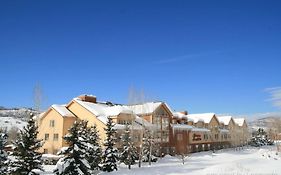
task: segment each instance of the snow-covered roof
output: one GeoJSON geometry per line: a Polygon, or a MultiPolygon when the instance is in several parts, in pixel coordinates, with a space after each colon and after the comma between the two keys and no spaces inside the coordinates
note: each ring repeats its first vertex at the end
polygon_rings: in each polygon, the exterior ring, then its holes
{"type": "Polygon", "coordinates": [[[203,121],[205,123],[210,123],[211,120],[215,114],[216,113],[203,113],[201,114],[188,114],[187,116],[188,118],[193,120],[195,124],[196,123],[199,121],[203,121]]]}
{"type": "Polygon", "coordinates": [[[183,124],[171,124],[172,129],[175,130],[190,130],[194,127],[189,125],[183,124]]]}
{"type": "Polygon", "coordinates": [[[153,128],[155,126],[153,124],[138,116],[136,116],[135,121],[136,123],[145,127],[149,128],[153,128]]]}
{"type": "MultiPolygon", "coordinates": [[[[136,130],[140,130],[144,128],[143,127],[137,123],[132,124],[134,125],[129,125],[130,129],[136,130]]],[[[126,125],[120,124],[114,124],[114,127],[113,128],[117,130],[125,130],[126,129],[126,125]]]]}
{"type": "Polygon", "coordinates": [[[163,104],[165,104],[168,109],[169,109],[171,113],[172,112],[171,108],[165,103],[161,102],[147,102],[147,103],[132,105],[128,105],[127,107],[131,109],[131,110],[138,115],[143,114],[150,114],[154,112],[157,108],[163,104]]]}
{"type": "Polygon", "coordinates": [[[72,113],[67,109],[65,105],[52,105],[52,108],[58,112],[61,116],[66,117],[75,117],[73,113],[72,113]]]}
{"type": "MultiPolygon", "coordinates": [[[[105,124],[108,122],[108,117],[112,116],[116,116],[120,114],[120,113],[131,114],[135,117],[134,125],[134,129],[140,129],[144,126],[145,127],[149,127],[149,128],[153,127],[153,124],[150,123],[138,116],[127,106],[120,105],[110,106],[103,103],[95,103],[83,101],[78,98],[76,98],[73,100],[94,114],[97,118],[98,119],[105,124]]],[[[117,129],[125,129],[125,125],[119,124],[115,124],[114,128],[117,129]]]]}
{"type": "Polygon", "coordinates": [[[224,133],[228,133],[230,131],[227,129],[219,129],[220,132],[224,133]]]}
{"type": "Polygon", "coordinates": [[[237,124],[239,125],[237,126],[243,126],[243,124],[245,121],[245,119],[243,118],[234,118],[234,122],[237,124]]]}
{"type": "Polygon", "coordinates": [[[194,127],[193,126],[192,131],[197,132],[210,132],[210,130],[205,128],[202,128],[194,127]]]}
{"type": "Polygon", "coordinates": [[[119,130],[124,130],[126,127],[126,125],[118,124],[114,124],[114,127],[112,128],[119,130]]]}
{"type": "Polygon", "coordinates": [[[97,103],[88,102],[80,100],[79,98],[75,98],[74,101],[75,101],[82,106],[94,114],[94,115],[99,116],[116,116],[120,114],[120,113],[133,114],[133,111],[129,108],[126,106],[117,105],[113,106],[109,106],[105,104],[97,103]]]}
{"type": "Polygon", "coordinates": [[[173,116],[174,118],[183,119],[187,119],[187,121],[191,121],[194,122],[194,120],[193,119],[188,117],[188,115],[186,115],[180,112],[173,112],[173,116]]]}
{"type": "Polygon", "coordinates": [[[187,120],[187,115],[184,114],[180,112],[173,112],[173,116],[179,118],[186,118],[187,120]]]}
{"type": "Polygon", "coordinates": [[[220,122],[221,122],[225,125],[229,125],[230,120],[231,122],[232,117],[230,116],[219,116],[217,117],[219,121],[220,122]]]}

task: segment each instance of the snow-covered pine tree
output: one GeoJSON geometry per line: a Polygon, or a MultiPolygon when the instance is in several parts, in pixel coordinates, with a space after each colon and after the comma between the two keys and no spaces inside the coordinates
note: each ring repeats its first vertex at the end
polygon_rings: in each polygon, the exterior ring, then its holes
{"type": "Polygon", "coordinates": [[[64,139],[68,144],[68,148],[62,151],[60,154],[65,156],[61,158],[57,164],[57,168],[55,169],[54,173],[58,175],[77,175],[81,174],[90,175],[91,173],[90,166],[87,160],[86,161],[87,148],[87,144],[84,138],[82,135],[83,128],[85,128],[85,124],[88,124],[85,122],[81,122],[75,121],[73,125],[69,130],[69,133],[63,137],[64,139]]]}
{"type": "Polygon", "coordinates": [[[121,152],[120,161],[129,166],[127,167],[130,169],[131,169],[131,165],[135,164],[135,161],[138,159],[137,154],[136,148],[132,139],[131,138],[131,134],[130,130],[129,125],[126,125],[125,131],[123,135],[122,136],[122,145],[121,152]]]}
{"type": "Polygon", "coordinates": [[[108,116],[108,121],[106,125],[108,127],[104,128],[104,129],[106,133],[106,139],[104,143],[105,149],[103,153],[102,160],[102,170],[105,171],[110,172],[116,170],[117,170],[118,152],[116,148],[114,148],[115,142],[115,138],[116,130],[114,129],[114,125],[111,118],[109,117],[108,116]]]}
{"type": "Polygon", "coordinates": [[[30,114],[30,117],[26,126],[21,130],[19,135],[14,144],[15,148],[12,155],[14,156],[15,160],[10,162],[10,174],[17,175],[22,175],[37,174],[35,171],[43,170],[42,166],[41,153],[38,152],[38,150],[42,145],[42,140],[38,140],[37,137],[38,132],[38,128],[35,123],[33,114],[30,114]]]}
{"type": "Polygon", "coordinates": [[[2,175],[3,173],[3,175],[7,173],[8,164],[7,166],[8,160],[8,156],[5,150],[4,149],[5,146],[7,142],[7,136],[6,132],[1,129],[0,130],[0,174],[2,175]]]}
{"type": "Polygon", "coordinates": [[[266,131],[262,128],[260,128],[256,131],[254,131],[252,135],[253,135],[253,136],[250,142],[251,145],[254,146],[259,147],[257,146],[272,145],[275,143],[272,140],[268,139],[268,135],[266,131]]]}
{"type": "Polygon", "coordinates": [[[91,167],[91,170],[94,172],[98,172],[101,168],[100,166],[102,158],[102,150],[100,144],[100,139],[96,125],[94,125],[89,128],[88,127],[85,133],[85,139],[87,140],[88,146],[86,157],[91,167]]]}
{"type": "Polygon", "coordinates": [[[150,165],[151,163],[152,162],[156,162],[157,160],[157,159],[153,154],[154,149],[153,151],[154,140],[152,132],[150,130],[146,129],[145,132],[143,139],[142,152],[143,150],[142,157],[142,161],[145,162],[149,162],[150,165]]]}

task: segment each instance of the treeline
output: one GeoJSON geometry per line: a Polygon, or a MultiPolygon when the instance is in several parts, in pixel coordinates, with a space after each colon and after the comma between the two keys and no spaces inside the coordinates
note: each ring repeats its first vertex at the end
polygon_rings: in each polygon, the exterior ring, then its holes
{"type": "MultiPolygon", "coordinates": [[[[105,129],[106,137],[102,147],[100,137],[96,125],[88,127],[88,122],[83,120],[74,122],[73,126],[69,129],[69,133],[62,138],[68,143],[68,147],[61,150],[58,154],[62,156],[57,163],[54,173],[58,175],[72,175],[83,174],[88,175],[93,174],[97,174],[101,171],[109,172],[117,170],[119,163],[124,163],[130,170],[132,165],[139,163],[139,167],[141,166],[141,162],[151,162],[157,160],[154,155],[154,148],[153,137],[149,130],[145,130],[142,142],[142,146],[139,148],[136,147],[133,140],[130,126],[126,125],[125,131],[120,138],[116,138],[116,130],[111,118],[109,118],[105,129]],[[117,139],[121,139],[120,143],[121,147],[117,150],[116,145],[117,139]]],[[[17,139],[13,142],[14,148],[11,155],[9,157],[5,149],[7,142],[8,136],[5,132],[0,130],[0,174],[22,175],[35,174],[40,174],[40,172],[44,171],[43,166],[42,154],[37,151],[43,146],[43,141],[37,139],[38,129],[35,123],[33,115],[30,115],[27,126],[22,129],[18,134],[17,139]]]]}

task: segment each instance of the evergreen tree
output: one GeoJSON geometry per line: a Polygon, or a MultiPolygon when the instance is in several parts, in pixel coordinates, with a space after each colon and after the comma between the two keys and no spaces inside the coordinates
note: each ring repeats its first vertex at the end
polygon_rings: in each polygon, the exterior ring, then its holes
{"type": "Polygon", "coordinates": [[[91,170],[95,172],[96,172],[102,168],[100,167],[102,155],[102,150],[100,144],[100,140],[98,132],[96,125],[91,126],[91,127],[86,129],[85,135],[85,139],[86,139],[88,144],[88,148],[86,156],[86,158],[88,161],[91,167],[91,170]]]}
{"type": "Polygon", "coordinates": [[[38,129],[33,118],[33,114],[30,114],[30,117],[28,121],[27,126],[22,129],[24,130],[20,130],[20,133],[14,144],[15,144],[15,148],[13,154],[12,154],[15,158],[15,160],[11,162],[10,167],[10,174],[19,175],[38,174],[34,171],[43,170],[42,166],[41,153],[37,152],[38,150],[42,145],[42,140],[37,140],[38,129]]]}
{"type": "Polygon", "coordinates": [[[135,147],[133,142],[131,138],[131,134],[130,130],[129,125],[126,125],[125,132],[122,137],[122,145],[120,161],[129,166],[127,167],[130,169],[131,169],[131,165],[135,164],[135,162],[138,158],[137,156],[136,147],[135,147]]]}
{"type": "Polygon", "coordinates": [[[7,167],[8,160],[6,150],[5,152],[4,148],[7,142],[7,135],[1,128],[0,130],[0,173],[1,175],[7,173],[7,171],[8,165],[7,167]]]}
{"type": "Polygon", "coordinates": [[[114,129],[114,125],[111,118],[108,117],[108,121],[106,125],[107,127],[104,129],[106,133],[106,139],[104,143],[105,149],[103,153],[102,160],[103,165],[102,166],[102,170],[105,171],[110,172],[116,170],[117,170],[118,153],[116,148],[114,148],[115,142],[115,138],[116,130],[114,129]]]}
{"type": "Polygon", "coordinates": [[[253,136],[250,142],[251,145],[254,146],[258,147],[260,146],[269,145],[273,145],[274,143],[273,141],[268,139],[268,136],[266,132],[263,128],[259,128],[257,131],[253,132],[253,133],[252,137],[253,136]]]}
{"type": "Polygon", "coordinates": [[[86,122],[79,122],[75,121],[73,125],[69,130],[69,134],[65,135],[64,138],[68,145],[68,149],[61,151],[63,152],[59,153],[65,156],[58,161],[56,170],[53,172],[58,175],[73,175],[82,174],[89,175],[91,174],[90,167],[90,166],[86,158],[87,150],[87,143],[83,136],[81,136],[85,133],[83,131],[85,127],[86,129],[86,122]]]}
{"type": "Polygon", "coordinates": [[[153,145],[155,144],[153,140],[154,140],[153,135],[150,130],[147,130],[146,128],[145,133],[143,139],[142,152],[143,150],[142,157],[142,161],[145,162],[149,162],[149,164],[152,162],[156,162],[157,160],[157,159],[153,154],[153,153],[155,150],[153,149],[153,145]]]}

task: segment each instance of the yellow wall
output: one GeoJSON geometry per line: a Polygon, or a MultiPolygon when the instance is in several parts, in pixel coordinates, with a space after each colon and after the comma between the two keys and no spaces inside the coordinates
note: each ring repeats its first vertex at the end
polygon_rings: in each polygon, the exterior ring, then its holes
{"type": "Polygon", "coordinates": [[[103,142],[106,137],[104,130],[104,129],[106,126],[105,124],[98,119],[97,119],[95,115],[79,104],[77,102],[73,101],[66,107],[73,113],[81,120],[85,120],[88,121],[88,126],[94,126],[92,125],[96,124],[97,128],[98,129],[101,141],[103,142]]]}
{"type": "MultiPolygon", "coordinates": [[[[65,134],[69,133],[69,130],[73,124],[77,119],[76,117],[64,117],[63,128],[63,135],[67,135],[65,134]]],[[[65,147],[67,146],[67,144],[63,139],[62,146],[65,147]]]]}
{"type": "Polygon", "coordinates": [[[44,142],[42,148],[38,151],[43,152],[45,148],[48,152],[53,154],[57,152],[61,147],[65,146],[64,142],[62,137],[67,133],[67,128],[63,126],[71,126],[73,121],[75,120],[75,117],[62,117],[57,111],[52,108],[50,108],[46,114],[41,118],[39,123],[40,123],[38,130],[39,130],[38,137],[38,138],[43,140],[44,142]],[[55,120],[54,127],[50,127],[50,122],[51,120],[55,120]],[[45,138],[45,134],[49,134],[49,138],[48,140],[44,140],[45,138]],[[58,140],[54,140],[54,134],[58,134],[58,140]]]}

